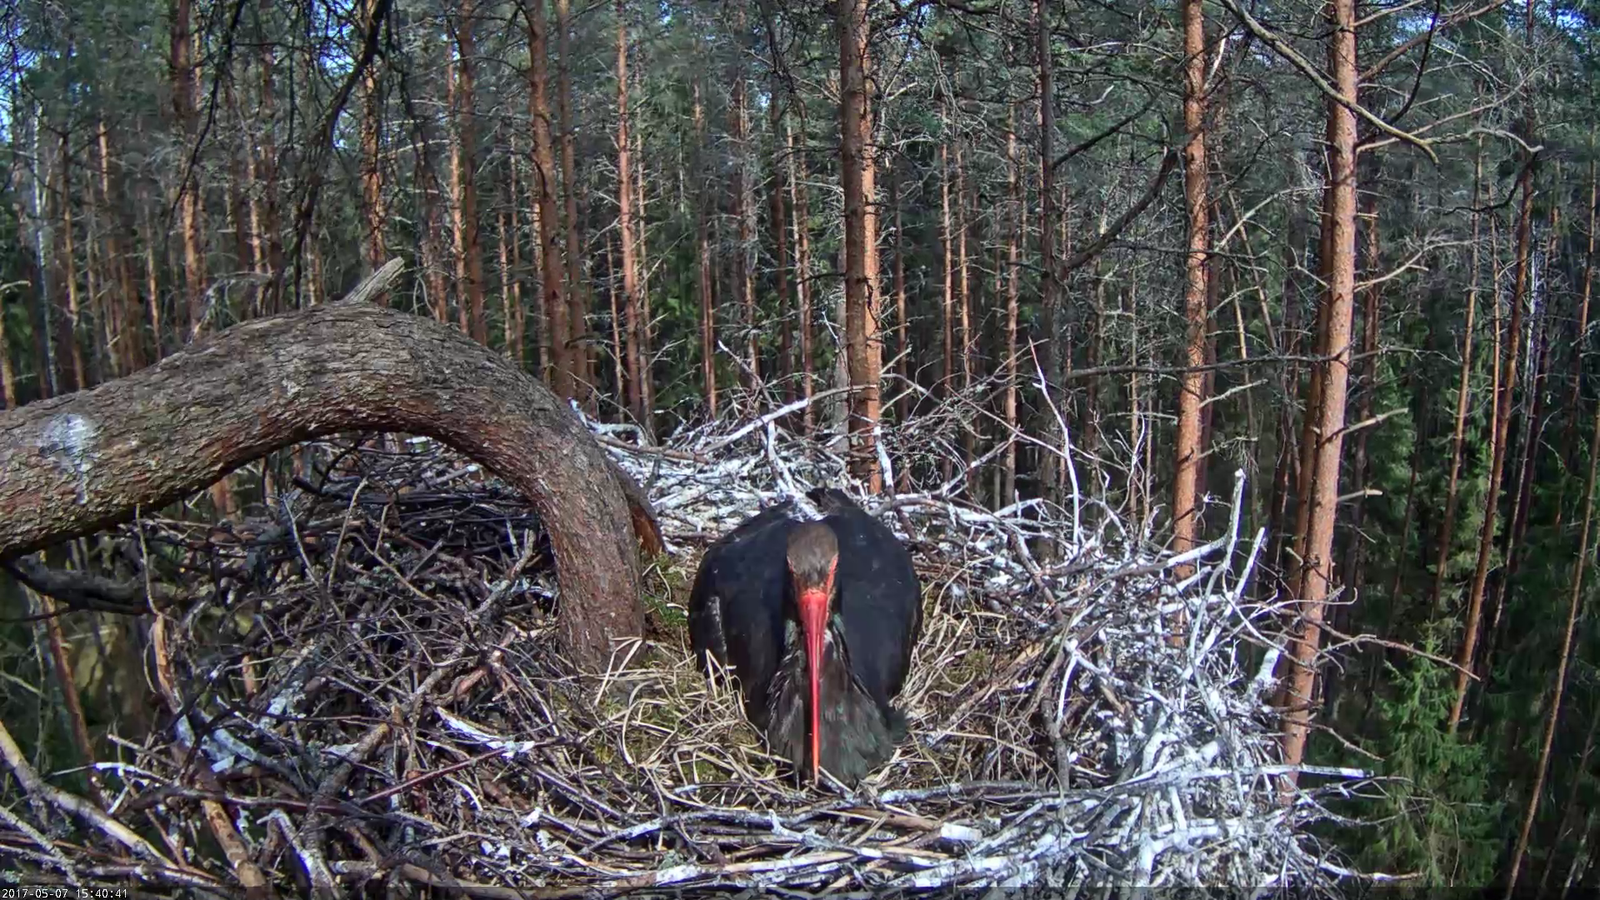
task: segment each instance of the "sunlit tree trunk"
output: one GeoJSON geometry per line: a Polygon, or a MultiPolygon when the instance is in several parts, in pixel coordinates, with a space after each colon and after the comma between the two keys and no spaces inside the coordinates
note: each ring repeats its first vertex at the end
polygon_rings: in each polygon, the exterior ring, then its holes
{"type": "MultiPolygon", "coordinates": [[[[955,283],[954,218],[951,205],[951,184],[953,173],[950,163],[949,144],[948,140],[940,145],[941,229],[942,292],[941,305],[941,344],[940,397],[947,400],[951,395],[954,383],[954,327],[955,283]]],[[[943,478],[949,478],[949,461],[945,460],[943,478]]]]}
{"type": "MultiPolygon", "coordinates": [[[[1332,585],[1332,554],[1350,358],[1356,263],[1356,116],[1341,103],[1329,101],[1329,181],[1325,222],[1328,279],[1320,324],[1325,352],[1313,379],[1322,383],[1315,403],[1307,405],[1307,416],[1314,417],[1312,470],[1300,502],[1308,509],[1306,532],[1296,538],[1300,563],[1295,588],[1301,606],[1290,655],[1292,663],[1282,705],[1288,707],[1281,734],[1284,764],[1297,767],[1303,759],[1309,727],[1324,606],[1332,585]]],[[[1346,97],[1357,96],[1356,0],[1333,0],[1330,9],[1332,32],[1328,39],[1328,58],[1335,88],[1346,97]]],[[[1284,780],[1293,785],[1297,775],[1290,773],[1284,780]]]]}
{"type": "Polygon", "coordinates": [[[635,264],[638,272],[639,334],[639,361],[642,401],[642,415],[640,425],[651,440],[655,438],[654,415],[656,396],[654,369],[655,355],[655,335],[649,276],[650,268],[647,240],[649,229],[648,209],[649,183],[646,178],[642,135],[634,131],[636,173],[632,183],[634,191],[637,251],[635,264]]]}
{"type": "MultiPolygon", "coordinates": [[[[1517,229],[1516,270],[1509,321],[1506,332],[1503,370],[1496,399],[1496,419],[1492,437],[1489,481],[1484,497],[1484,511],[1479,540],[1477,561],[1468,595],[1464,635],[1455,660],[1466,671],[1472,668],[1479,634],[1482,608],[1492,552],[1506,453],[1522,330],[1521,324],[1528,286],[1532,216],[1532,178],[1533,160],[1524,158],[1518,186],[1520,197],[1517,229]]],[[[1455,697],[1448,720],[1448,732],[1454,734],[1459,726],[1469,682],[1466,672],[1457,672],[1455,697]]]]}
{"type": "MultiPolygon", "coordinates": [[[[642,326],[639,296],[639,265],[636,248],[636,224],[634,218],[632,144],[629,131],[626,11],[622,0],[617,0],[616,76],[617,80],[617,154],[621,297],[625,336],[624,345],[627,407],[636,423],[643,423],[645,417],[642,364],[642,326]]],[[[619,400],[625,385],[618,381],[619,400]]]]}
{"type": "MultiPolygon", "coordinates": [[[[1056,251],[1057,216],[1053,142],[1055,126],[1053,103],[1053,64],[1046,1],[1034,0],[1032,27],[1040,102],[1040,279],[1039,290],[1043,339],[1038,350],[1047,389],[1053,393],[1060,387],[1060,367],[1061,349],[1056,346],[1057,326],[1060,304],[1056,251]]],[[[1053,453],[1040,455],[1039,478],[1044,496],[1053,501],[1060,496],[1059,467],[1053,453]]],[[[1041,439],[1052,446],[1060,443],[1053,416],[1047,413],[1041,417],[1043,425],[1041,439]]],[[[1130,401],[1137,410],[1137,380],[1130,382],[1130,401]]]]}
{"type": "MultiPolygon", "coordinates": [[[[803,182],[805,175],[804,161],[795,143],[793,132],[786,127],[785,138],[788,160],[795,250],[798,350],[800,359],[801,397],[808,402],[802,413],[802,430],[808,435],[814,427],[814,412],[810,403],[814,390],[813,375],[814,369],[812,311],[813,285],[811,278],[810,225],[808,206],[808,188],[803,182]]],[[[804,119],[802,115],[802,143],[804,140],[804,119]]]]}
{"type": "Polygon", "coordinates": [[[1014,105],[1009,109],[1006,138],[1011,226],[1007,240],[1006,261],[1007,265],[1004,352],[1004,387],[1002,413],[1007,429],[1007,442],[1003,463],[1003,476],[998,506],[1003,506],[1016,501],[1017,444],[1010,438],[1018,433],[1018,327],[1021,268],[1020,263],[1021,247],[1025,239],[1024,194],[1021,182],[1021,164],[1016,129],[1016,109],[1014,105]]]}
{"type": "Polygon", "coordinates": [[[1180,380],[1175,445],[1175,472],[1173,492],[1173,551],[1181,553],[1194,548],[1199,510],[1198,475],[1203,448],[1201,444],[1201,409],[1204,402],[1204,366],[1208,318],[1207,302],[1209,277],[1208,168],[1206,151],[1205,50],[1204,16],[1201,0],[1184,0],[1182,7],[1184,67],[1183,117],[1186,136],[1183,152],[1185,169],[1184,189],[1188,231],[1185,265],[1184,313],[1186,332],[1183,375],[1180,380]]]}
{"type": "Polygon", "coordinates": [[[628,353],[623,338],[623,313],[618,299],[622,289],[621,268],[618,257],[615,237],[608,233],[605,238],[606,254],[605,260],[609,276],[607,280],[607,296],[610,313],[609,321],[610,355],[613,367],[613,377],[616,396],[622,396],[626,388],[628,353]]]}
{"type": "Polygon", "coordinates": [[[710,228],[707,192],[709,187],[708,164],[709,148],[707,143],[705,116],[701,93],[701,82],[697,80],[694,86],[694,100],[693,115],[698,161],[696,179],[699,189],[696,204],[696,238],[697,274],[699,305],[699,328],[702,386],[709,415],[715,419],[718,413],[718,398],[716,364],[716,341],[713,288],[714,273],[710,247],[710,228]]]}
{"type": "Polygon", "coordinates": [[[1435,614],[1441,611],[1443,591],[1450,548],[1452,543],[1459,496],[1458,489],[1466,427],[1472,365],[1475,321],[1479,292],[1481,215],[1478,211],[1482,182],[1482,139],[1479,138],[1474,167],[1473,210],[1471,228],[1468,304],[1463,327],[1463,338],[1452,444],[1452,456],[1448,477],[1444,511],[1435,551],[1435,569],[1430,606],[1435,614]]]}
{"type": "Polygon", "coordinates": [[[877,337],[878,275],[875,200],[875,153],[873,149],[868,77],[868,0],[842,0],[838,5],[838,33],[840,49],[841,161],[844,204],[845,307],[846,352],[851,390],[849,400],[850,470],[873,494],[882,490],[882,479],[875,447],[875,430],[879,421],[881,361],[877,337]]]}

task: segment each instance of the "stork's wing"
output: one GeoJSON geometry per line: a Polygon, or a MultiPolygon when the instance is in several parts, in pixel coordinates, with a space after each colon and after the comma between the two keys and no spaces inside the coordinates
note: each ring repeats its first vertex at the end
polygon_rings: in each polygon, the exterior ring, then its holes
{"type": "Polygon", "coordinates": [[[908,551],[887,527],[851,502],[848,508],[839,509],[825,519],[838,537],[840,557],[837,579],[840,609],[854,673],[868,692],[887,710],[889,699],[900,692],[909,670],[912,650],[921,632],[921,588],[908,551]]]}
{"type": "Polygon", "coordinates": [[[747,714],[758,727],[765,727],[767,688],[781,660],[785,630],[783,615],[786,537],[796,524],[790,516],[792,505],[785,503],[763,511],[714,543],[703,556],[689,600],[690,641],[704,667],[708,655],[737,675],[745,700],[747,714]]]}

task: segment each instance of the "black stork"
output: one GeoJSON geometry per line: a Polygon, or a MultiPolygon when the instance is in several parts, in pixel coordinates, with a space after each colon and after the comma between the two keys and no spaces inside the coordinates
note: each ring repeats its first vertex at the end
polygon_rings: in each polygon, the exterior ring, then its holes
{"type": "Polygon", "coordinates": [[[765,734],[769,748],[818,780],[820,767],[846,783],[856,783],[889,757],[907,731],[906,718],[889,703],[902,690],[922,624],[921,589],[908,551],[892,532],[837,489],[815,489],[807,495],[826,516],[820,521],[801,521],[791,500],[762,511],[716,541],[704,555],[690,596],[689,613],[691,642],[703,668],[709,655],[739,679],[747,718],[765,734]]]}

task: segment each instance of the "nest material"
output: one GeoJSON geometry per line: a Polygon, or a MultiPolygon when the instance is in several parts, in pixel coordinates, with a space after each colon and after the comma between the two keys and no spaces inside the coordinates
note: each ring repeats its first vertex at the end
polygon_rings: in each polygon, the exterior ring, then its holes
{"type": "MultiPolygon", "coordinates": [[[[784,434],[770,417],[745,428],[711,427],[683,435],[671,448],[633,448],[616,429],[593,425],[621,463],[648,486],[670,548],[645,574],[652,634],[618,645],[613,675],[580,680],[552,649],[557,578],[537,521],[514,494],[466,461],[421,438],[388,449],[340,447],[337,472],[276,498],[269,517],[221,529],[149,520],[125,529],[155,576],[181,582],[194,600],[158,641],[156,681],[185,714],[99,771],[116,789],[111,815],[161,833],[168,857],[143,867],[144,881],[238,890],[250,866],[171,848],[208,846],[218,824],[205,817],[226,807],[243,852],[286,891],[390,881],[449,886],[475,896],[567,897],[710,887],[859,890],[1005,884],[1330,886],[1339,872],[1305,828],[1322,814],[1313,789],[1280,803],[1273,722],[1263,700],[1277,653],[1257,630],[1269,615],[1243,593],[1262,538],[1238,533],[1238,491],[1228,531],[1189,558],[1194,572],[1176,580],[1175,564],[1099,508],[1093,535],[1038,501],[990,512],[930,492],[867,502],[911,545],[925,588],[925,628],[900,705],[913,729],[892,760],[857,790],[802,788],[784,763],[766,753],[726,682],[695,670],[683,626],[688,584],[704,545],[764,505],[842,480],[842,462],[821,445],[784,434]]],[[[35,835],[0,820],[0,853],[52,880],[115,881],[93,852],[43,848],[61,824],[40,806],[35,835]]],[[[1362,773],[1327,769],[1333,792],[1362,773]]]]}

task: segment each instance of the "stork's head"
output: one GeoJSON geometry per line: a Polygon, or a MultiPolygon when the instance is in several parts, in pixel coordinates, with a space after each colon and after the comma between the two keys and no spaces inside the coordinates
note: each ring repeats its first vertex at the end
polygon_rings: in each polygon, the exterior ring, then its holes
{"type": "Polygon", "coordinates": [[[813,781],[818,778],[820,763],[820,687],[825,638],[833,601],[839,550],[836,537],[829,525],[819,521],[802,523],[789,534],[787,546],[787,561],[803,635],[809,680],[810,722],[809,735],[813,781]]]}

